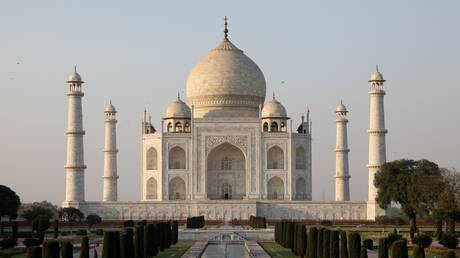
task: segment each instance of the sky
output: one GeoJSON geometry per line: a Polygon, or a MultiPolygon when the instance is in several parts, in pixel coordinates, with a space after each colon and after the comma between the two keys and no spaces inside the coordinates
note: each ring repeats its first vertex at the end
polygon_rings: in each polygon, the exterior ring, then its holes
{"type": "Polygon", "coordinates": [[[59,205],[65,197],[66,113],[67,105],[65,80],[76,64],[85,82],[83,103],[85,138],[86,200],[102,200],[103,146],[103,109],[111,99],[118,111],[118,146],[119,200],[140,200],[140,127],[143,108],[148,108],[157,129],[168,104],[176,98],[177,92],[184,92],[187,75],[194,65],[222,40],[223,16],[229,16],[229,38],[260,66],[267,80],[267,97],[275,90],[278,100],[284,104],[295,127],[309,106],[313,122],[313,200],[334,199],[335,151],[335,109],[341,98],[349,110],[349,131],[351,200],[367,199],[367,165],[369,111],[368,80],[377,64],[386,80],[385,110],[387,133],[387,161],[404,158],[432,160],[443,167],[460,169],[460,121],[459,110],[460,84],[457,77],[460,66],[459,1],[408,1],[400,0],[378,1],[256,1],[120,1],[60,0],[22,1],[4,0],[0,5],[0,184],[7,185],[17,192],[23,202],[48,200],[59,205]]]}

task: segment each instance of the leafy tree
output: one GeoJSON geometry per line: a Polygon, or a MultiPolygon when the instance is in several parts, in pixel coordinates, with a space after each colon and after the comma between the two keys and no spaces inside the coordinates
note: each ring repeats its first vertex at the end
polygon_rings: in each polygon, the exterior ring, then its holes
{"type": "Polygon", "coordinates": [[[422,159],[418,161],[403,159],[383,164],[379,172],[375,175],[374,184],[377,187],[378,191],[376,200],[381,208],[386,209],[393,202],[400,204],[403,212],[407,215],[410,221],[411,233],[411,239],[416,231],[416,221],[417,215],[428,210],[436,193],[432,192],[437,190],[432,188],[433,184],[441,180],[441,174],[438,165],[430,161],[422,159]]]}
{"type": "Polygon", "coordinates": [[[84,217],[84,215],[79,209],[72,207],[65,207],[67,208],[62,208],[58,210],[59,217],[62,221],[73,222],[81,221],[84,217]]]}
{"type": "Polygon", "coordinates": [[[32,222],[39,216],[44,216],[48,217],[48,220],[52,220],[51,219],[56,217],[57,213],[57,208],[52,203],[45,201],[41,201],[43,202],[37,202],[25,204],[21,205],[20,209],[19,210],[20,217],[21,217],[30,222],[32,222]]]}
{"type": "Polygon", "coordinates": [[[90,228],[95,225],[98,224],[100,224],[102,222],[102,218],[99,215],[95,214],[90,214],[86,217],[86,221],[85,221],[88,226],[88,228],[90,228]]]}
{"type": "Polygon", "coordinates": [[[21,204],[19,196],[12,190],[8,187],[3,185],[0,185],[0,222],[2,217],[7,216],[11,219],[16,219],[19,206],[21,204]]]}

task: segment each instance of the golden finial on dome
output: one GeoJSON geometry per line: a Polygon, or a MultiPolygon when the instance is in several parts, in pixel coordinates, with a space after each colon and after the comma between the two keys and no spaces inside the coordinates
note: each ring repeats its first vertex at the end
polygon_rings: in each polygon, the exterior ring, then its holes
{"type": "Polygon", "coordinates": [[[225,23],[224,21],[224,25],[225,27],[224,30],[224,38],[227,39],[228,39],[228,29],[227,27],[228,23],[228,19],[226,15],[224,18],[225,23]]]}

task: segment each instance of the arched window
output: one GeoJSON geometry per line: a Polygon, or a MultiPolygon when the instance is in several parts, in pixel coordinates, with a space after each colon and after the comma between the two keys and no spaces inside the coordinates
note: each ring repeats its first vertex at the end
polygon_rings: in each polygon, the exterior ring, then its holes
{"type": "Polygon", "coordinates": [[[271,127],[271,132],[277,132],[278,130],[278,124],[276,122],[272,122],[271,127]]]}
{"type": "Polygon", "coordinates": [[[221,161],[221,170],[232,170],[232,159],[228,158],[229,157],[224,157],[221,161]]]}
{"type": "Polygon", "coordinates": [[[186,132],[190,132],[190,126],[188,122],[186,122],[184,126],[184,131],[186,132]]]}
{"type": "Polygon", "coordinates": [[[301,177],[297,179],[296,184],[296,199],[300,199],[302,200],[307,198],[306,191],[306,182],[304,178],[302,177],[301,177]]]}
{"type": "Polygon", "coordinates": [[[182,178],[176,177],[169,182],[169,199],[172,200],[184,200],[186,196],[186,191],[185,182],[182,178]]]}
{"type": "Polygon", "coordinates": [[[146,169],[149,170],[157,170],[157,152],[155,148],[151,147],[152,148],[149,148],[146,154],[146,169]]]}
{"type": "Polygon", "coordinates": [[[177,122],[175,125],[175,132],[182,132],[182,126],[181,122],[177,122]]]}
{"type": "Polygon", "coordinates": [[[232,188],[231,184],[228,183],[228,182],[224,182],[226,183],[223,183],[221,187],[222,199],[226,200],[227,199],[231,199],[232,197],[232,188]]]}
{"type": "Polygon", "coordinates": [[[268,124],[266,121],[263,125],[263,132],[268,132],[268,124]]]}
{"type": "Polygon", "coordinates": [[[169,122],[167,126],[167,132],[173,132],[173,127],[171,122],[169,122]]]}
{"type": "Polygon", "coordinates": [[[283,122],[281,122],[280,125],[280,131],[284,132],[285,131],[286,131],[285,123],[283,122]]]}
{"type": "Polygon", "coordinates": [[[304,148],[302,147],[298,147],[296,150],[296,169],[306,169],[306,153],[304,148]]]}
{"type": "Polygon", "coordinates": [[[168,168],[171,169],[185,169],[186,167],[186,156],[185,152],[181,147],[177,146],[174,146],[169,152],[168,168]]]}
{"type": "Polygon", "coordinates": [[[276,176],[269,180],[267,184],[267,189],[268,197],[267,199],[271,200],[284,199],[284,184],[282,179],[276,176]]]}
{"type": "Polygon", "coordinates": [[[282,149],[278,146],[273,146],[268,150],[267,157],[267,168],[270,169],[284,169],[284,153],[282,149]]]}
{"type": "Polygon", "coordinates": [[[157,181],[152,177],[147,180],[146,187],[146,199],[149,200],[157,199],[157,181]]]}

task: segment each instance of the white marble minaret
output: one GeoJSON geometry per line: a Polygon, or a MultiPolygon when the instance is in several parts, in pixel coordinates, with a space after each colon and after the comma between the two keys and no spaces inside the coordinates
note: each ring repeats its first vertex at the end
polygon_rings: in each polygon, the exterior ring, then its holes
{"type": "Polygon", "coordinates": [[[118,151],[116,145],[116,122],[117,124],[116,115],[116,110],[111,101],[104,111],[105,117],[105,133],[104,156],[104,164],[103,187],[103,201],[117,201],[117,183],[118,179],[117,170],[117,153],[118,151]]]}
{"type": "Polygon", "coordinates": [[[335,189],[336,193],[335,201],[350,201],[349,177],[349,169],[348,152],[349,154],[347,131],[347,125],[348,121],[346,116],[348,112],[342,102],[337,106],[336,113],[336,150],[335,148],[336,156],[336,185],[335,189]]]}
{"type": "Polygon", "coordinates": [[[66,133],[67,137],[67,161],[65,166],[66,174],[66,192],[65,203],[69,204],[79,202],[85,202],[84,173],[86,166],[84,163],[84,152],[83,137],[85,133],[83,129],[82,112],[82,98],[84,94],[82,91],[82,86],[83,82],[80,75],[77,72],[75,66],[75,71],[69,76],[67,82],[69,85],[69,90],[66,95],[68,96],[68,112],[67,129],[66,133]]]}
{"type": "Polygon", "coordinates": [[[367,218],[374,218],[384,211],[379,209],[375,201],[377,193],[377,189],[374,185],[374,176],[386,161],[386,149],[385,136],[387,132],[385,128],[384,109],[384,97],[385,93],[384,88],[384,81],[382,74],[379,72],[377,67],[375,72],[371,76],[369,81],[371,88],[369,92],[370,100],[370,123],[368,132],[369,140],[369,159],[367,167],[368,167],[368,199],[367,218]]]}

